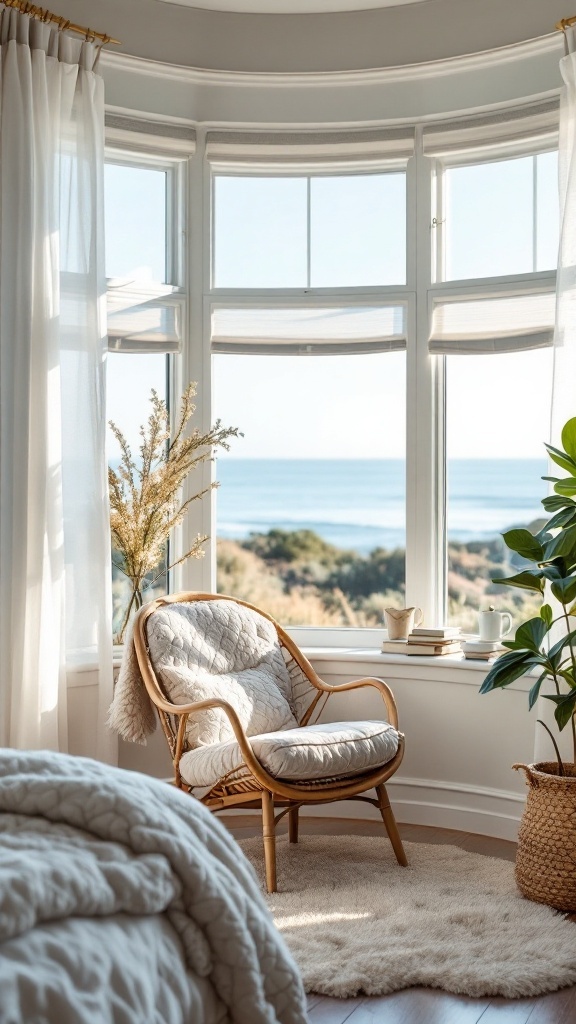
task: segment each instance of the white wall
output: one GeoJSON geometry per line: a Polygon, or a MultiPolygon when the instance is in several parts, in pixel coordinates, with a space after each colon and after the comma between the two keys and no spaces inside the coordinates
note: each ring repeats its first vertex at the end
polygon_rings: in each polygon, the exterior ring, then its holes
{"type": "MultiPolygon", "coordinates": [[[[386,660],[378,654],[326,654],[310,658],[321,677],[334,685],[356,678],[371,676],[384,678],[394,691],[399,713],[399,727],[406,735],[406,752],[401,768],[388,785],[396,815],[400,822],[435,825],[515,840],[524,802],[525,788],[523,777],[510,769],[514,761],[529,763],[533,760],[535,716],[528,713],[527,698],[528,683],[520,682],[502,692],[479,696],[483,672],[480,667],[418,659],[386,660]]],[[[93,728],[97,695],[94,675],[79,672],[72,680],[68,693],[71,753],[94,757],[96,750],[93,728]]],[[[167,745],[159,726],[146,746],[119,742],[119,766],[165,778],[172,778],[172,767],[167,745]]],[[[383,718],[383,704],[376,691],[363,690],[330,697],[322,717],[324,721],[374,719],[383,718]]],[[[362,803],[339,803],[323,808],[310,808],[309,813],[373,818],[376,812],[362,803]]]]}

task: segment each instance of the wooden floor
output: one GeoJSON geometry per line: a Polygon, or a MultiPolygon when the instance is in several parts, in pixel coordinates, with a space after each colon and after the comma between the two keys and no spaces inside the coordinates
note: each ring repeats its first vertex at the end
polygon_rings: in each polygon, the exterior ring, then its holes
{"type": "MultiPolygon", "coordinates": [[[[422,1024],[529,1024],[576,1024],[576,986],[531,999],[473,998],[452,995],[435,989],[413,988],[381,997],[360,997],[345,1000],[311,995],[308,1001],[310,1024],[422,1024]]],[[[399,826],[403,840],[413,842],[454,845],[472,852],[514,861],[516,844],[509,842],[457,831],[420,826],[399,826]]],[[[365,835],[382,834],[382,825],[377,822],[305,817],[301,815],[300,833],[339,835],[365,835]]],[[[237,839],[261,834],[259,818],[252,815],[221,816],[237,839]]],[[[282,821],[277,829],[279,834],[287,830],[282,821]]]]}

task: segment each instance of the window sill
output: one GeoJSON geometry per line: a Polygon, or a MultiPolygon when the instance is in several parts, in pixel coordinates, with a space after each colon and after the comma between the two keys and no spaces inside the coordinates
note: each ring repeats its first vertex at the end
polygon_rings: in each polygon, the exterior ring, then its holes
{"type": "MultiPolygon", "coordinates": [[[[366,666],[366,674],[404,679],[412,678],[464,682],[477,686],[479,674],[485,675],[488,669],[488,663],[466,659],[463,654],[446,655],[441,657],[413,656],[398,654],[385,654],[375,647],[310,646],[301,648],[305,656],[315,665],[321,665],[326,674],[340,674],[344,665],[356,666],[350,674],[357,674],[361,666],[366,666]]],[[[97,669],[97,660],[95,654],[92,661],[87,657],[82,661],[69,666],[69,687],[96,685],[93,676],[97,669]]],[[[113,666],[116,671],[121,663],[123,648],[115,646],[113,656],[113,666]]],[[[529,687],[528,676],[508,688],[525,690],[529,687]]]]}

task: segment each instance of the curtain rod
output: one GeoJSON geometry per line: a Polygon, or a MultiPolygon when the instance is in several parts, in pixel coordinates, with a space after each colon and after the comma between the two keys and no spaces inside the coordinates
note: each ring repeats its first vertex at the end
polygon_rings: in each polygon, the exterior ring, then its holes
{"type": "Polygon", "coordinates": [[[576,23],[576,15],[571,17],[562,19],[555,26],[556,30],[561,31],[565,31],[566,28],[576,23]]]}
{"type": "Polygon", "coordinates": [[[73,32],[84,36],[87,42],[92,42],[99,38],[103,44],[121,45],[119,40],[115,39],[108,35],[103,34],[89,28],[74,24],[65,18],[54,14],[48,10],[39,7],[24,0],[0,0],[4,7],[15,9],[45,23],[55,23],[60,30],[73,32]]]}

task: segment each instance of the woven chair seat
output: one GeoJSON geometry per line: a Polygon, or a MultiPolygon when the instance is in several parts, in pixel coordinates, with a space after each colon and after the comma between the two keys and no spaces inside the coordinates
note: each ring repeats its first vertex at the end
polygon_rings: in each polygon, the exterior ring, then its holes
{"type": "MultiPolygon", "coordinates": [[[[351,721],[346,722],[317,724],[305,727],[272,732],[250,737],[251,746],[259,762],[274,778],[293,781],[302,784],[354,777],[384,765],[394,757],[398,748],[398,733],[390,724],[380,721],[351,721]]],[[[224,776],[229,776],[243,765],[243,756],[236,740],[196,748],[184,754],[180,762],[180,771],[186,783],[194,787],[207,787],[216,785],[224,776]]]]}

